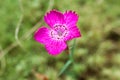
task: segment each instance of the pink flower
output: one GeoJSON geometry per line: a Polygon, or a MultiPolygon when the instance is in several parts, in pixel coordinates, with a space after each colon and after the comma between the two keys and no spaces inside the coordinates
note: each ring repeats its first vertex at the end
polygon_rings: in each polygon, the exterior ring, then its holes
{"type": "Polygon", "coordinates": [[[71,11],[67,11],[64,13],[62,13],[56,10],[51,10],[51,11],[47,13],[44,17],[45,22],[50,26],[49,28],[45,27],[44,26],[40,28],[36,31],[34,35],[34,39],[38,42],[44,44],[46,49],[49,53],[49,54],[54,56],[59,54],[64,50],[68,47],[67,46],[66,41],[68,40],[72,40],[70,39],[76,38],[81,36],[81,34],[79,30],[76,25],[76,24],[78,20],[78,16],[75,12],[71,11]]]}

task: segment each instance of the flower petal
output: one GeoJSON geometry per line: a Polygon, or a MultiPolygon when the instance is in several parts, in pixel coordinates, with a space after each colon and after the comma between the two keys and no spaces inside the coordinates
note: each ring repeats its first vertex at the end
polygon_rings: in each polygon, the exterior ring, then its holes
{"type": "Polygon", "coordinates": [[[42,27],[40,28],[36,31],[34,35],[34,39],[40,43],[44,44],[48,44],[50,39],[49,34],[49,29],[45,27],[42,27]]]}
{"type": "Polygon", "coordinates": [[[70,27],[75,26],[77,22],[79,17],[78,16],[75,12],[71,11],[66,11],[64,14],[64,19],[66,23],[67,26],[70,27]]]}
{"type": "Polygon", "coordinates": [[[81,37],[81,35],[80,31],[77,26],[74,26],[69,28],[69,33],[68,34],[64,39],[65,41],[70,40],[74,38],[81,37]]]}
{"type": "Polygon", "coordinates": [[[44,19],[47,24],[52,28],[53,28],[55,24],[63,24],[64,22],[64,17],[62,13],[58,11],[54,10],[51,11],[44,16],[44,19]]]}
{"type": "Polygon", "coordinates": [[[67,46],[65,42],[62,40],[57,40],[53,39],[49,36],[50,30],[49,29],[45,27],[43,27],[39,28],[35,33],[34,38],[37,42],[44,44],[45,44],[46,49],[49,53],[50,55],[54,55],[54,56],[59,54],[64,50],[65,50],[67,46]]]}
{"type": "Polygon", "coordinates": [[[67,46],[65,42],[63,41],[61,41],[53,40],[48,43],[50,44],[45,45],[46,48],[50,55],[51,55],[55,56],[59,54],[64,50],[68,47],[67,46]]]}

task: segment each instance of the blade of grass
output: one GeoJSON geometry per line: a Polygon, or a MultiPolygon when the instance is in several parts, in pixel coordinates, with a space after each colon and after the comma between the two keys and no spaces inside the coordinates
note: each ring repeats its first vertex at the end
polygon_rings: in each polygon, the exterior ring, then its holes
{"type": "MultiPolygon", "coordinates": [[[[30,29],[28,32],[25,33],[21,38],[19,38],[20,41],[23,41],[29,38],[28,37],[30,37],[32,33],[33,34],[33,33],[41,24],[43,24],[43,20],[42,19],[38,23],[37,22],[35,26],[33,26],[33,28],[30,29]]],[[[20,44],[16,41],[9,46],[3,50],[4,52],[3,54],[0,55],[0,61],[7,53],[20,44]]],[[[47,11],[51,10],[53,7],[54,6],[54,0],[49,0],[48,8],[46,9],[45,14],[47,11]]],[[[23,7],[22,7],[23,8],[23,7]]],[[[23,10],[23,9],[22,10],[23,10]]],[[[1,52],[0,53],[1,53],[1,52]]]]}

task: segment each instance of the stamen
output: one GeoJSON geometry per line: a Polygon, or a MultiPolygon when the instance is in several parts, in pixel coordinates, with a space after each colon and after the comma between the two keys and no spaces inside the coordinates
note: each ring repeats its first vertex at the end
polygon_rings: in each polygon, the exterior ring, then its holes
{"type": "Polygon", "coordinates": [[[65,25],[55,25],[54,27],[54,31],[51,31],[51,37],[55,39],[59,40],[62,39],[60,40],[64,39],[64,36],[65,38],[68,33],[68,31],[65,25]]]}

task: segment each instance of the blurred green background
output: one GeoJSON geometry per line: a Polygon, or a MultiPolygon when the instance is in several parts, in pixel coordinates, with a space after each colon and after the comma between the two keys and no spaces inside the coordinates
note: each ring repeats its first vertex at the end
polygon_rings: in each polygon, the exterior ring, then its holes
{"type": "MultiPolygon", "coordinates": [[[[48,80],[40,78],[41,77],[46,77],[50,80],[120,80],[120,0],[0,0],[0,80],[48,80]],[[64,52],[58,56],[54,57],[48,54],[43,45],[40,44],[35,41],[34,41],[33,37],[34,31],[38,29],[37,28],[46,24],[43,19],[45,13],[51,9],[55,9],[59,10],[63,12],[67,10],[74,10],[80,17],[77,25],[81,31],[82,35],[82,37],[77,39],[74,53],[73,58],[74,56],[74,63],[70,65],[66,71],[59,77],[58,78],[58,73],[59,73],[61,69],[68,59],[68,55],[64,52]]],[[[74,41],[68,41],[69,47],[72,47],[72,42],[74,41]]]]}

